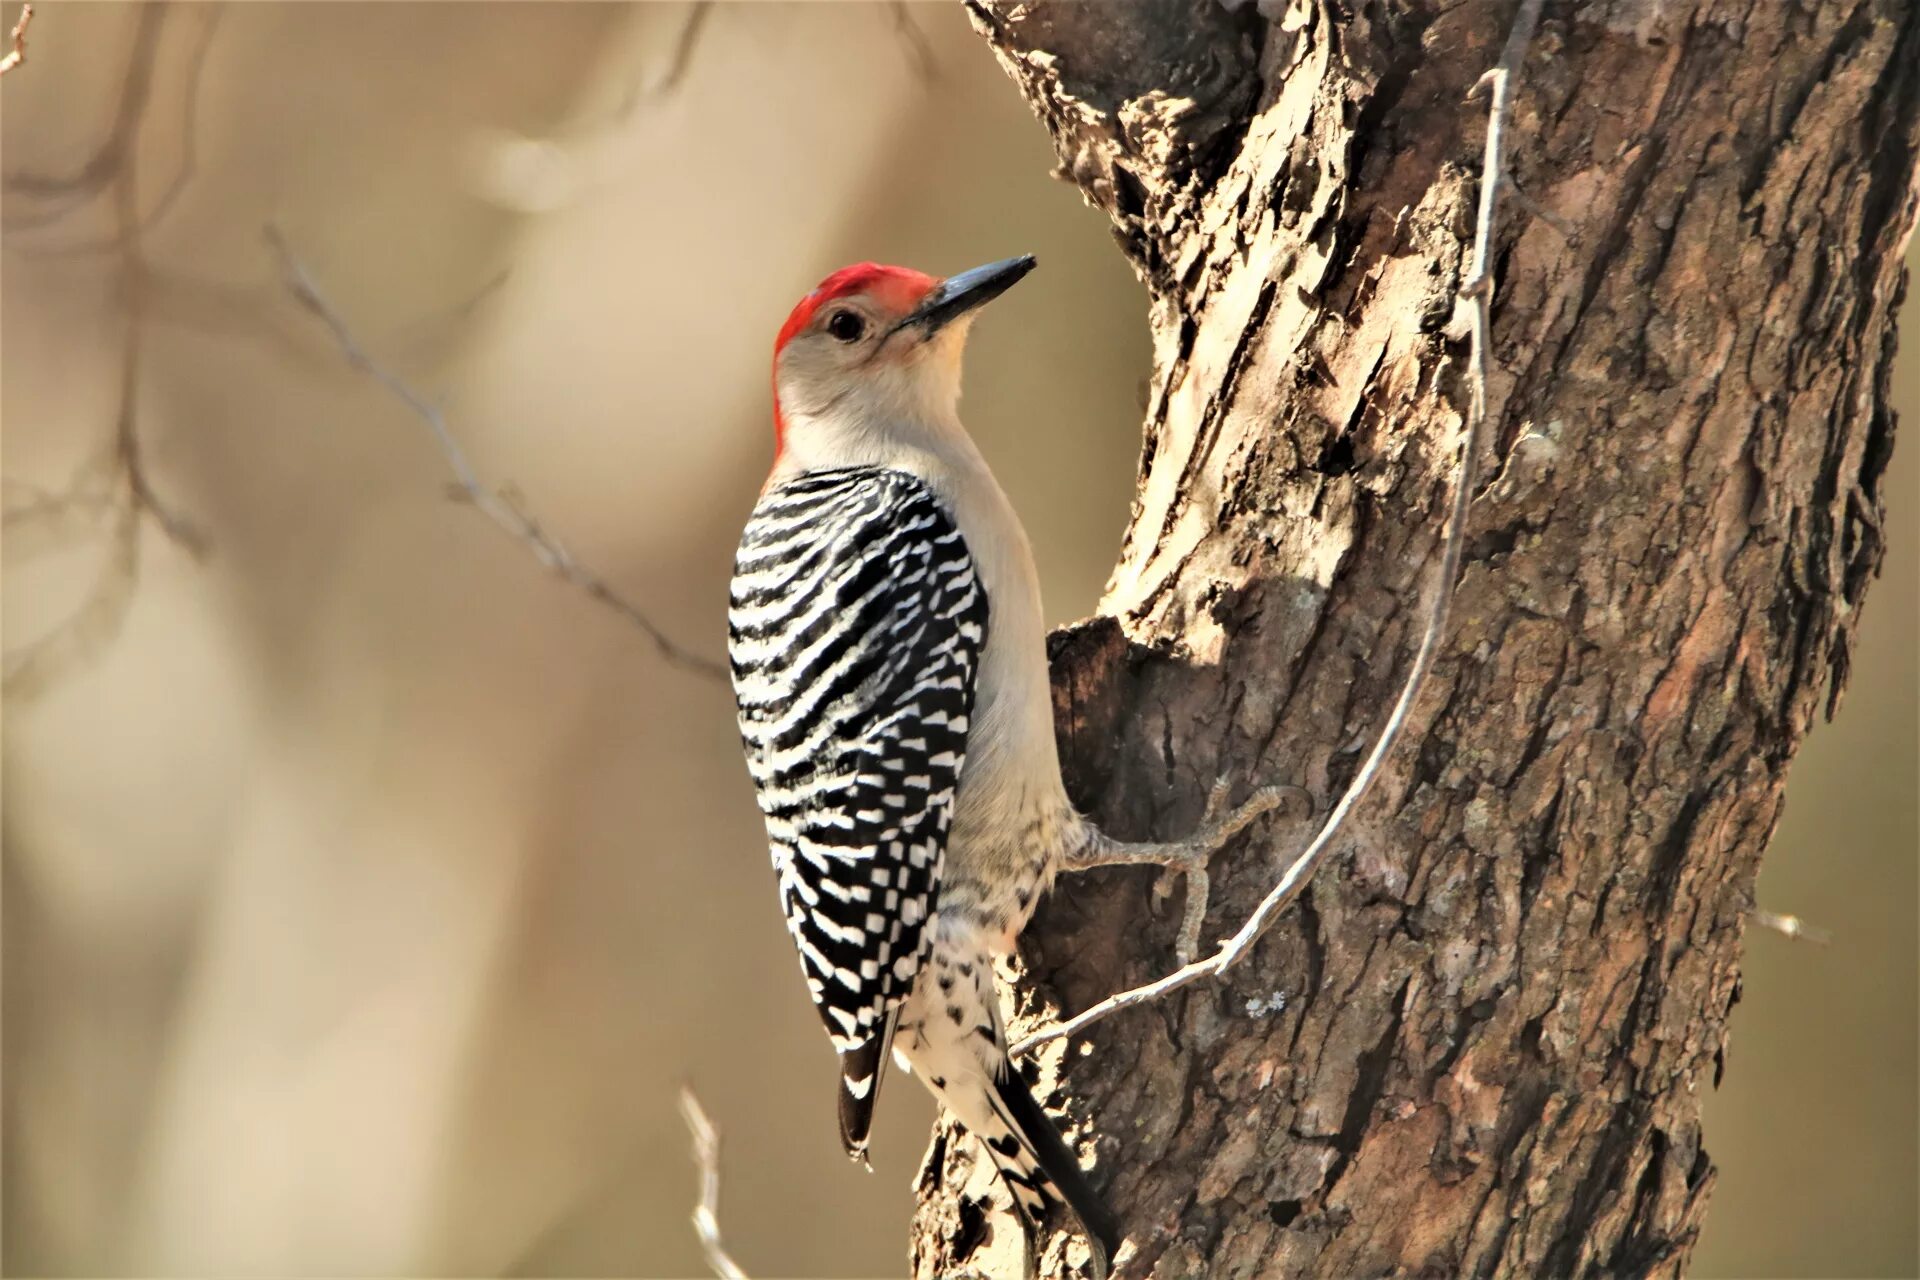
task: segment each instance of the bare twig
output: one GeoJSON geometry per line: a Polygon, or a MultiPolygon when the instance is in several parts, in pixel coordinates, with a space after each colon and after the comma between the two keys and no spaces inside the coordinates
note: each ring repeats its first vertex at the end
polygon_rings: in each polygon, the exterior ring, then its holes
{"type": "MultiPolygon", "coordinates": [[[[178,166],[155,204],[138,218],[137,229],[142,233],[152,229],[165,219],[197,173],[197,141],[200,94],[206,61],[225,8],[218,4],[206,6],[207,15],[202,23],[199,40],[189,58],[182,98],[181,155],[178,166]]],[[[52,258],[87,255],[117,249],[124,233],[117,231],[113,237],[91,239],[40,249],[23,250],[26,256],[52,258]]],[[[136,130],[144,120],[144,98],[129,127],[136,130]]],[[[127,149],[136,145],[130,137],[124,144],[127,149]]]]}
{"type": "Polygon", "coordinates": [[[711,679],[725,678],[725,667],[687,650],[672,640],[643,612],[582,563],[522,505],[512,489],[484,487],[463,449],[454,437],[441,410],[365,350],[341,316],[326,299],[303,263],[295,256],[278,227],[267,226],[265,236],[281,267],[286,285],[297,302],[325,326],[349,364],[384,388],[426,424],[454,477],[454,495],[475,507],[503,530],[527,546],[545,568],[634,624],[648,636],[661,656],[671,664],[711,679]]]}
{"type": "Polygon", "coordinates": [[[893,20],[895,33],[905,49],[916,79],[929,84],[938,78],[939,68],[929,40],[913,16],[907,0],[893,0],[889,5],[893,20]]]}
{"type": "MultiPolygon", "coordinates": [[[[97,656],[118,632],[125,618],[139,571],[139,516],[150,516],[167,537],[198,560],[210,551],[207,537],[161,499],[146,470],[141,447],[139,381],[143,349],[148,273],[142,245],[136,137],[148,102],[163,5],[142,9],[134,49],[111,135],[85,164],[63,180],[26,175],[10,178],[42,196],[78,198],[106,186],[114,196],[115,234],[108,243],[119,252],[118,282],[124,315],[118,378],[118,403],[111,446],[111,477],[104,488],[119,511],[110,534],[108,559],[81,608],[43,637],[6,656],[0,670],[0,687],[13,697],[32,697],[66,672],[97,656]]],[[[8,513],[7,520],[59,517],[67,506],[82,509],[100,493],[85,468],[66,497],[8,513]]]]}
{"type": "Polygon", "coordinates": [[[689,68],[702,31],[712,12],[712,0],[695,0],[681,26],[667,67],[660,77],[644,93],[644,98],[657,99],[677,89],[689,68]]]}
{"type": "Polygon", "coordinates": [[[631,84],[603,128],[615,127],[632,117],[642,105],[663,99],[678,89],[690,68],[706,25],[712,14],[713,0],[692,0],[675,36],[673,46],[664,69],[650,81],[637,80],[631,84]]]}
{"type": "Polygon", "coordinates": [[[1578,244],[1580,239],[1578,227],[1572,221],[1538,201],[1508,175],[1503,177],[1505,190],[1517,204],[1551,228],[1568,244],[1578,244]]]}
{"type": "Polygon", "coordinates": [[[1543,6],[1543,0],[1522,0],[1498,64],[1484,74],[1469,93],[1470,99],[1488,91],[1491,96],[1473,253],[1469,273],[1460,290],[1461,296],[1476,301],[1476,314],[1480,324],[1473,347],[1478,369],[1475,388],[1480,394],[1480,414],[1485,417],[1486,328],[1490,320],[1491,260],[1493,234],[1499,196],[1505,183],[1505,132],[1512,110],[1512,82],[1524,61],[1543,6]]]}
{"type": "Polygon", "coordinates": [[[146,284],[145,263],[141,248],[135,151],[130,148],[121,155],[115,187],[117,218],[116,240],[121,252],[122,289],[127,314],[120,373],[120,403],[115,432],[115,455],[125,475],[132,507],[151,516],[169,538],[199,560],[209,552],[209,542],[199,530],[159,498],[143,466],[138,426],[138,383],[142,346],[146,284]]]}
{"type": "Polygon", "coordinates": [[[1824,947],[1832,943],[1832,935],[1829,930],[1808,924],[1796,915],[1777,913],[1757,908],[1751,913],[1755,924],[1775,931],[1790,939],[1824,947]]]}
{"type": "Polygon", "coordinates": [[[720,1184],[720,1133],[707,1115],[690,1087],[682,1086],[679,1097],[680,1109],[692,1137],[694,1157],[699,1170],[699,1198],[691,1217],[709,1267],[720,1280],[747,1280],[746,1274],[731,1257],[724,1246],[718,1219],[720,1184]]]}
{"type": "Polygon", "coordinates": [[[1523,0],[1498,64],[1477,82],[1470,97],[1489,87],[1492,92],[1475,239],[1468,275],[1459,292],[1471,310],[1470,410],[1459,448],[1452,503],[1435,598],[1420,644],[1400,695],[1362,765],[1312,841],[1297,855],[1243,926],[1213,955],[1182,967],[1154,982],[1110,996],[1070,1019],[1029,1036],[1012,1049],[1021,1055],[1044,1043],[1072,1035],[1117,1011],[1140,1005],[1202,980],[1220,975],[1244,957],[1280,913],[1304,888],[1352,813],[1370,789],[1401,732],[1434,659],[1446,627],[1461,558],[1472,491],[1476,441],[1487,435],[1492,240],[1504,163],[1504,133],[1511,107],[1511,83],[1525,59],[1544,0],[1523,0]]]}
{"type": "Polygon", "coordinates": [[[100,656],[121,630],[130,607],[138,576],[139,526],[136,509],[127,502],[113,504],[114,521],[107,546],[107,559],[82,605],[50,633],[5,654],[0,663],[0,688],[9,699],[30,700],[69,673],[100,656]]]}
{"type": "MultiPolygon", "coordinates": [[[[137,389],[140,349],[139,340],[129,339],[123,345],[121,381],[121,408],[116,422],[114,456],[125,478],[132,509],[150,515],[164,534],[196,560],[203,560],[210,554],[211,542],[202,530],[160,498],[145,469],[138,430],[137,389]]],[[[138,324],[137,320],[130,317],[130,324],[138,324]]]]}
{"type": "Polygon", "coordinates": [[[107,466],[93,465],[84,467],[65,490],[55,490],[0,475],[0,526],[9,558],[29,556],[45,551],[61,549],[96,535],[104,518],[113,512],[118,498],[107,466]]]}
{"type": "Polygon", "coordinates": [[[380,339],[380,345],[389,350],[405,353],[402,358],[407,362],[431,358],[452,336],[458,333],[462,324],[476,313],[506,285],[512,274],[511,268],[503,267],[464,298],[397,326],[380,339]]]}
{"type": "Polygon", "coordinates": [[[29,2],[23,4],[20,17],[10,33],[11,49],[9,53],[0,59],[0,76],[24,63],[26,51],[26,33],[34,13],[33,5],[29,2]]]}
{"type": "Polygon", "coordinates": [[[140,8],[134,42],[110,129],[96,150],[70,174],[50,174],[31,171],[8,171],[0,181],[8,192],[49,201],[54,205],[36,217],[7,219],[6,229],[14,232],[57,221],[79,202],[104,189],[125,171],[125,159],[132,152],[149,99],[160,35],[169,7],[155,3],[140,8]]]}

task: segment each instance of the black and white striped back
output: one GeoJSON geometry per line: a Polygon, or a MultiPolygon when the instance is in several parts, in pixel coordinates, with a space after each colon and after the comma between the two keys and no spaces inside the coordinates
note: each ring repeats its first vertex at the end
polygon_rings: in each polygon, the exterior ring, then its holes
{"type": "Polygon", "coordinates": [[[736,561],[730,601],[730,656],[741,730],[767,828],[785,914],[811,991],[842,1059],[872,1060],[864,1084],[848,1066],[848,1088],[871,1090],[891,1033],[890,1012],[911,990],[930,936],[925,926],[937,908],[942,863],[974,700],[975,678],[988,622],[987,602],[959,529],[923,481],[890,468],[852,467],[807,473],[765,491],[746,526],[736,561]]]}

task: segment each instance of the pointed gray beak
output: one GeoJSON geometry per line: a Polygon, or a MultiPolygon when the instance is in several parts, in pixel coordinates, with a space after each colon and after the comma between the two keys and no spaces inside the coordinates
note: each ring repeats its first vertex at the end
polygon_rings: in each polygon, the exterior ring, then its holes
{"type": "Polygon", "coordinates": [[[1034,268],[1036,261],[1032,255],[1022,255],[962,272],[943,280],[930,291],[917,308],[897,325],[896,330],[919,325],[929,336],[948,323],[999,296],[1034,268]]]}

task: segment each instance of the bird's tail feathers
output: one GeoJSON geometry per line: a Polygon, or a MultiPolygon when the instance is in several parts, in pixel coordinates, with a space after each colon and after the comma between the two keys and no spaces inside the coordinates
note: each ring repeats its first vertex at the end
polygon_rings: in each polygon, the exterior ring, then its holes
{"type": "Polygon", "coordinates": [[[880,1031],[870,1039],[840,1053],[841,1076],[838,1092],[838,1113],[841,1137],[846,1154],[871,1169],[867,1154],[874,1107],[890,1053],[898,1016],[897,1006],[888,1016],[880,1031]]]}
{"type": "Polygon", "coordinates": [[[988,951],[976,938],[937,935],[929,973],[924,973],[900,1025],[901,1056],[941,1102],[988,1152],[1031,1241],[1053,1206],[1064,1204],[1077,1217],[1092,1250],[1095,1276],[1104,1277],[1120,1239],[1118,1225],[1082,1171],[1078,1161],[1011,1062],[994,989],[994,973],[988,951]]]}
{"type": "Polygon", "coordinates": [[[1000,1133],[981,1133],[977,1135],[990,1152],[1018,1208],[1031,1226],[1044,1220],[1049,1203],[1063,1202],[1080,1222],[1093,1253],[1093,1273],[1104,1278],[1121,1239],[1118,1223],[1097,1191],[1089,1184],[1075,1154],[1067,1145],[1012,1063],[1005,1061],[993,1083],[992,1106],[995,1119],[1004,1127],[1000,1133]]]}

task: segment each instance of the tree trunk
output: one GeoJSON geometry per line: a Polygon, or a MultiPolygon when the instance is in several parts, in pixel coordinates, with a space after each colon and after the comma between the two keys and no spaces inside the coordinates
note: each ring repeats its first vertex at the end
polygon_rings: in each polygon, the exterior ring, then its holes
{"type": "MultiPolygon", "coordinates": [[[[1920,18],[1902,1],[1615,0],[1550,6],[1515,90],[1508,199],[1497,239],[1492,406],[1453,623],[1405,738],[1331,863],[1240,969],[1034,1054],[1040,1095],[1068,1116],[1132,1242],[1122,1276],[1673,1275],[1683,1271],[1715,1176],[1698,1120],[1701,1092],[1718,1082],[1755,878],[1796,745],[1843,686],[1858,607],[1881,558],[1882,479],[1895,430],[1886,395],[1920,143],[1920,18]]],[[[1149,287],[1156,357],[1134,515],[1099,617],[1053,637],[1058,728],[1074,799],[1119,837],[1179,836],[1194,825],[1211,779],[1301,783],[1328,805],[1344,787],[1397,691],[1426,616],[1466,397],[1464,346],[1450,320],[1469,245],[1487,110],[1467,91],[1499,59],[1512,1],[1078,4],[987,0],[972,14],[1149,287]]],[[[1026,936],[1017,1035],[1169,969],[1178,902],[1154,904],[1149,873],[1116,870],[1061,884],[1026,936]]],[[[930,1153],[912,1245],[917,1276],[1001,1267],[1006,1236],[969,1143],[943,1128],[930,1153]]],[[[1299,818],[1262,824],[1217,859],[1207,939],[1236,928],[1312,828],[1299,818]]],[[[1078,1275],[1079,1245],[1056,1233],[1041,1248],[1042,1275],[1078,1275]]]]}

